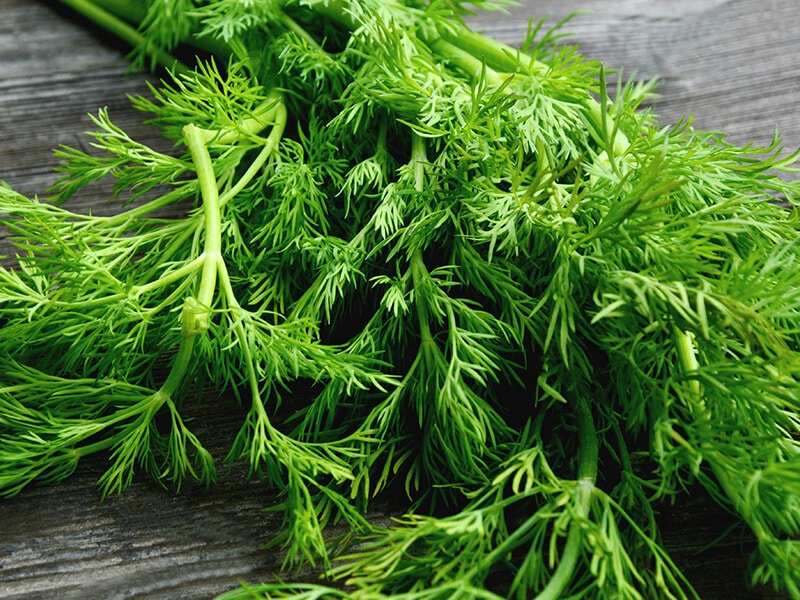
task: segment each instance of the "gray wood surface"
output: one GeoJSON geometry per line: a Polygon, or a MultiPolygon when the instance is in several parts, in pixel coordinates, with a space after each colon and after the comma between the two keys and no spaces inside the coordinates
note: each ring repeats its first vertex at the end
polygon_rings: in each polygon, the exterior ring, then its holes
{"type": "MultiPolygon", "coordinates": [[[[102,458],[85,462],[72,479],[57,487],[32,487],[16,498],[0,501],[0,598],[164,598],[210,598],[244,580],[252,582],[269,578],[280,567],[280,557],[261,549],[281,525],[262,510],[276,500],[268,488],[246,481],[242,472],[220,470],[220,482],[208,490],[188,487],[177,496],[142,478],[122,495],[101,502],[94,483],[103,470],[102,458]]],[[[475,27],[507,43],[517,43],[523,38],[529,17],[561,18],[576,10],[591,9],[594,14],[578,16],[567,27],[586,55],[601,59],[627,75],[663,79],[657,111],[667,123],[693,112],[697,129],[725,130],[735,143],[767,143],[777,126],[790,149],[800,146],[800,76],[797,57],[800,50],[800,22],[796,18],[797,0],[528,0],[509,14],[494,13],[473,19],[475,27]]],[[[86,114],[106,105],[116,123],[137,132],[140,139],[158,144],[155,133],[139,125],[139,116],[129,109],[125,94],[145,91],[145,75],[127,74],[123,48],[96,33],[91,33],[50,3],[27,0],[0,0],[0,178],[27,195],[42,194],[54,179],[52,149],[59,144],[81,145],[81,133],[91,126],[86,114]]],[[[742,528],[734,528],[714,551],[702,551],[704,546],[726,531],[731,520],[701,498],[691,497],[663,510],[661,521],[665,540],[703,598],[781,598],[768,590],[747,590],[744,571],[751,542],[742,528]]],[[[205,406],[196,409],[195,431],[220,461],[243,415],[222,399],[208,398],[205,406]]],[[[114,210],[103,201],[107,190],[99,185],[75,200],[96,211],[114,210]]]]}

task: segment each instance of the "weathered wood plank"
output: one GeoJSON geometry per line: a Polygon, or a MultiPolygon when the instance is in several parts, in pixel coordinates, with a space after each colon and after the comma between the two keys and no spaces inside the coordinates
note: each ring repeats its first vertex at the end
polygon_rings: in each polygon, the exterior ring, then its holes
{"type": "MultiPolygon", "coordinates": [[[[241,579],[256,581],[267,578],[279,568],[280,557],[260,549],[280,528],[280,521],[262,511],[276,500],[264,486],[247,482],[242,470],[220,471],[219,484],[207,490],[189,486],[177,495],[141,478],[125,494],[101,502],[94,483],[105,468],[101,458],[87,461],[70,480],[57,487],[33,487],[14,499],[0,501],[0,598],[208,598],[234,586],[241,579]]],[[[527,15],[562,17],[579,8],[593,9],[594,15],[577,17],[568,27],[587,53],[629,73],[664,79],[658,110],[666,122],[674,122],[686,113],[695,113],[697,128],[726,130],[734,141],[766,143],[777,125],[791,148],[800,145],[800,79],[794,57],[800,47],[800,27],[795,18],[795,0],[583,0],[528,0],[508,16],[493,13],[474,20],[477,26],[500,40],[516,44],[524,36],[527,15]]],[[[139,125],[140,116],[129,109],[125,94],[145,92],[145,75],[126,75],[125,51],[41,1],[0,0],[0,177],[25,194],[41,194],[54,179],[52,148],[61,143],[76,145],[91,124],[85,115],[107,105],[117,123],[156,144],[157,135],[139,125]]],[[[695,553],[725,530],[727,521],[718,509],[693,497],[662,515],[665,539],[704,598],[781,598],[765,590],[743,591],[748,539],[738,529],[712,552],[695,553]]],[[[225,399],[208,398],[205,406],[195,408],[194,428],[221,464],[243,415],[225,399]]],[[[105,200],[108,187],[98,186],[75,200],[95,210],[113,210],[105,200]]]]}

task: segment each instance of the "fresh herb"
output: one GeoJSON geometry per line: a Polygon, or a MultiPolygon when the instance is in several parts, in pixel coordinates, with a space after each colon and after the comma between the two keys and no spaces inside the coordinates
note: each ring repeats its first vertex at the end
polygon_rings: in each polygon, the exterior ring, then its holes
{"type": "MultiPolygon", "coordinates": [[[[214,461],[182,417],[181,402],[196,386],[240,401],[248,412],[227,456],[284,493],[286,566],[323,563],[332,586],[270,583],[234,591],[224,597],[361,598],[688,598],[696,595],[661,545],[652,503],[675,496],[696,481],[751,528],[758,544],[752,582],[773,584],[800,599],[800,354],[800,241],[796,211],[776,205],[775,194],[794,206],[800,187],[775,175],[791,170],[796,156],[783,157],[777,138],[769,147],[735,147],[718,134],[694,132],[689,121],[663,128],[644,106],[652,86],[619,83],[610,95],[604,68],[535,26],[519,52],[474,33],[461,20],[469,11],[458,2],[404,0],[161,0],[145,4],[110,0],[62,1],[133,45],[136,64],[167,67],[164,83],[132,101],[176,146],[169,155],[135,141],[100,110],[90,153],[66,147],[57,150],[62,176],[45,203],[0,186],[0,215],[16,248],[15,266],[0,270],[0,493],[13,496],[30,483],[62,481],[87,454],[107,453],[111,464],[99,482],[104,494],[121,492],[139,470],[178,489],[188,477],[207,484],[215,479],[214,461]],[[76,215],[62,203],[88,183],[111,176],[122,211],[112,216],[76,215]],[[362,517],[371,497],[398,487],[408,495],[410,511],[392,528],[376,527],[362,517]],[[186,44],[205,56],[189,68],[172,57],[186,44]],[[327,540],[326,524],[344,519],[348,535],[327,540]],[[161,209],[185,205],[184,217],[165,218],[161,209]],[[292,416],[279,407],[292,400],[292,416]]],[[[502,9],[503,0],[471,2],[482,9],[502,9]]]]}

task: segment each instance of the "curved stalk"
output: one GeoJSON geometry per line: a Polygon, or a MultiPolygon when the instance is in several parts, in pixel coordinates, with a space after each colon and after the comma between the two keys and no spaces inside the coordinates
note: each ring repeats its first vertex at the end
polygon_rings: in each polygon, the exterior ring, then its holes
{"type": "Polygon", "coordinates": [[[162,404],[176,392],[190,367],[194,343],[197,334],[208,330],[210,308],[214,298],[218,268],[217,260],[221,255],[221,219],[218,191],[211,159],[201,130],[192,124],[184,126],[184,138],[195,166],[204,210],[205,245],[201,256],[187,264],[187,275],[200,267],[202,270],[197,299],[188,298],[181,311],[182,329],[181,343],[166,379],[154,396],[162,398],[162,404]]]}
{"type": "Polygon", "coordinates": [[[201,129],[192,124],[187,124],[183,131],[186,144],[196,168],[204,210],[205,244],[203,254],[207,259],[203,266],[203,272],[197,298],[199,303],[204,306],[210,306],[212,302],[216,284],[217,266],[215,258],[221,254],[221,221],[218,189],[210,156],[201,129]]]}

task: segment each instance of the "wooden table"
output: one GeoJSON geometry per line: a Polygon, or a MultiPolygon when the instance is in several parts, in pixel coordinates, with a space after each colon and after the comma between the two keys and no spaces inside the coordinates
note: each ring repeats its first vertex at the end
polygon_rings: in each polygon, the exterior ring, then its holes
{"type": "MultiPolygon", "coordinates": [[[[142,478],[121,496],[101,502],[94,482],[104,469],[102,458],[86,461],[72,478],[58,487],[32,487],[16,498],[0,501],[0,598],[64,598],[210,598],[244,581],[266,580],[279,568],[280,557],[261,549],[281,524],[262,510],[274,500],[270,489],[246,481],[241,471],[220,471],[219,484],[208,490],[188,487],[177,496],[142,478]]],[[[778,126],[789,149],[800,146],[800,21],[796,17],[796,0],[528,0],[508,15],[494,13],[473,19],[475,27],[512,45],[522,40],[529,16],[560,18],[577,9],[592,9],[595,14],[576,17],[568,27],[585,54],[598,58],[632,76],[663,79],[657,111],[665,122],[676,122],[684,113],[694,113],[696,128],[725,130],[733,142],[766,144],[778,126]]],[[[156,133],[139,125],[139,116],[130,109],[125,94],[145,92],[145,75],[127,75],[123,49],[97,32],[91,33],[49,3],[26,0],[0,0],[0,178],[27,195],[42,193],[54,179],[51,149],[59,144],[81,145],[81,132],[91,127],[86,114],[106,105],[115,121],[144,141],[157,143],[156,133]]],[[[671,508],[664,506],[661,520],[665,541],[703,598],[782,598],[768,590],[746,591],[744,569],[751,543],[742,528],[736,528],[711,552],[701,548],[726,531],[731,520],[701,497],[692,497],[671,508]]],[[[242,416],[212,399],[195,414],[194,429],[221,461],[242,416]]],[[[103,199],[108,190],[99,185],[75,201],[96,211],[113,210],[103,199]]]]}

